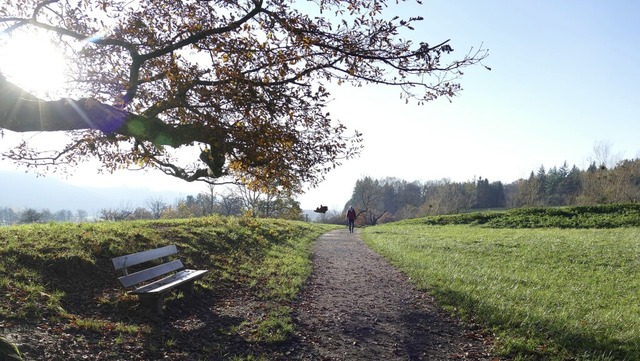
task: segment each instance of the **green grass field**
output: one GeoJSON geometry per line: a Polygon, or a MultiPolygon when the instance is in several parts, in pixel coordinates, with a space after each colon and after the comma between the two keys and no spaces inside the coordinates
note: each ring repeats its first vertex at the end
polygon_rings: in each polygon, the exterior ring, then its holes
{"type": "MultiPolygon", "coordinates": [[[[74,342],[90,344],[99,352],[114,352],[114,358],[122,356],[117,350],[137,350],[149,359],[165,357],[167,351],[189,347],[189,352],[207,354],[214,350],[227,359],[240,360],[266,359],[258,353],[238,352],[237,344],[249,345],[278,343],[289,337],[293,328],[290,305],[311,271],[310,246],[319,235],[339,226],[235,217],[210,217],[184,220],[73,224],[43,224],[0,228],[0,327],[10,329],[14,326],[29,325],[74,335],[74,342]],[[119,286],[110,261],[113,257],[169,244],[177,244],[184,263],[192,267],[209,269],[210,273],[196,285],[198,296],[213,299],[226,292],[246,294],[258,307],[257,311],[218,329],[203,342],[196,342],[180,329],[167,329],[162,320],[144,312],[135,298],[127,295],[119,286]],[[229,344],[236,344],[232,350],[225,350],[229,344]]],[[[513,210],[505,212],[488,212],[417,219],[366,228],[362,233],[366,243],[411,277],[416,286],[436,296],[443,308],[452,314],[478,323],[494,334],[495,350],[499,355],[518,360],[640,360],[640,209],[639,205],[611,205],[600,207],[513,210]]],[[[167,308],[182,305],[178,294],[168,297],[167,308]]]]}
{"type": "Polygon", "coordinates": [[[503,229],[463,225],[432,226],[419,221],[369,227],[362,233],[366,243],[411,277],[416,286],[435,295],[447,311],[484,325],[495,334],[496,350],[498,354],[520,360],[640,360],[640,228],[588,229],[539,228],[533,229],[503,229]]]}

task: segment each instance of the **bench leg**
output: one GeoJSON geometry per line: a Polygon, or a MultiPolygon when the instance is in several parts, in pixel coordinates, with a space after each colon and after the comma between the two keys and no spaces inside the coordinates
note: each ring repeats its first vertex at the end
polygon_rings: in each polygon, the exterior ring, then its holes
{"type": "Polygon", "coordinates": [[[179,286],[179,289],[183,291],[183,293],[187,296],[192,296],[194,293],[194,282],[189,282],[185,284],[179,286]]]}
{"type": "Polygon", "coordinates": [[[164,296],[161,295],[154,297],[148,297],[140,296],[141,305],[142,304],[146,307],[148,307],[151,311],[161,315],[163,312],[163,297],[164,296]]]}
{"type": "MultiPolygon", "coordinates": [[[[143,306],[148,307],[154,312],[160,315],[163,313],[164,295],[160,294],[152,295],[142,294],[138,294],[140,302],[143,306]]],[[[191,297],[194,293],[194,283],[195,282],[191,281],[178,286],[178,289],[184,293],[186,297],[191,297]]]]}

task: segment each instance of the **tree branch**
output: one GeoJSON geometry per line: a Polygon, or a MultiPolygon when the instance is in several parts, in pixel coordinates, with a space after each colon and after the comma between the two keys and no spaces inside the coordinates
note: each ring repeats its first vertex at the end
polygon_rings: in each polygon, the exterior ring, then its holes
{"type": "Polygon", "coordinates": [[[75,100],[67,98],[54,101],[44,101],[30,94],[8,81],[0,74],[0,128],[18,132],[43,131],[64,131],[90,129],[100,130],[105,134],[118,134],[128,136],[141,141],[148,141],[156,145],[170,146],[175,148],[198,141],[208,144],[209,138],[205,132],[200,128],[188,125],[170,125],[157,118],[150,118],[124,111],[112,106],[89,99],[83,99],[75,100]]]}

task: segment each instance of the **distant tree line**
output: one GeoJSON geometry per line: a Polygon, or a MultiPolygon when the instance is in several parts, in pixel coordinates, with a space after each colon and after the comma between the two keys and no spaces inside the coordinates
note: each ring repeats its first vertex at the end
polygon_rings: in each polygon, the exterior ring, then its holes
{"type": "Polygon", "coordinates": [[[2,207],[0,210],[0,225],[9,225],[21,223],[34,223],[57,222],[63,222],[84,221],[88,219],[88,213],[84,210],[78,210],[74,213],[73,211],[65,209],[57,211],[53,213],[47,209],[38,210],[33,208],[29,208],[21,210],[16,210],[6,207],[2,207]]]}
{"type": "Polygon", "coordinates": [[[134,206],[127,204],[118,207],[101,209],[95,219],[89,218],[86,211],[78,210],[75,214],[67,210],[62,210],[52,214],[48,209],[38,210],[32,208],[16,211],[10,208],[0,208],[0,225],[8,225],[24,223],[73,222],[92,220],[117,221],[130,220],[184,218],[199,217],[217,214],[232,216],[244,215],[263,218],[277,218],[297,220],[304,220],[303,213],[298,202],[290,194],[274,192],[254,191],[242,186],[229,187],[222,193],[216,193],[214,186],[210,186],[207,191],[194,195],[189,195],[184,198],[175,200],[173,204],[167,202],[160,198],[149,198],[144,205],[134,206]]]}
{"type": "MultiPolygon", "coordinates": [[[[482,177],[465,182],[454,182],[447,179],[423,182],[416,181],[410,182],[395,178],[376,179],[365,177],[356,181],[350,200],[345,204],[344,213],[351,204],[357,209],[359,223],[371,225],[383,222],[433,215],[452,214],[474,210],[556,206],[605,204],[612,203],[640,203],[640,159],[618,161],[612,167],[603,162],[593,161],[586,170],[581,170],[575,166],[569,167],[566,162],[560,167],[553,167],[547,170],[543,165],[536,172],[532,171],[527,179],[521,179],[506,185],[499,181],[491,181],[482,177]]],[[[334,213],[326,216],[323,221],[334,223],[345,223],[343,214],[334,213]]]]}
{"type": "MultiPolygon", "coordinates": [[[[598,145],[594,150],[595,155],[588,168],[582,171],[576,166],[569,167],[566,161],[562,166],[546,169],[543,165],[536,171],[532,171],[527,179],[520,179],[508,185],[481,177],[465,182],[455,182],[448,179],[410,182],[395,178],[374,179],[368,176],[357,180],[350,199],[345,205],[343,212],[332,211],[319,215],[319,222],[344,224],[346,209],[352,204],[357,210],[359,224],[373,225],[383,222],[433,215],[452,214],[474,210],[577,205],[588,205],[614,203],[640,203],[640,159],[613,161],[607,145],[598,145]]],[[[210,186],[206,191],[177,200],[171,205],[160,198],[147,200],[144,206],[135,207],[128,205],[110,209],[101,209],[96,218],[89,218],[86,211],[81,210],[75,211],[63,210],[53,213],[48,210],[27,209],[18,211],[8,208],[0,208],[0,225],[61,221],[107,220],[112,221],[126,220],[200,217],[214,214],[229,215],[245,215],[254,217],[305,220],[300,205],[290,193],[277,192],[275,187],[271,190],[251,190],[242,186],[227,187],[222,193],[216,192],[217,188],[210,186]]]]}

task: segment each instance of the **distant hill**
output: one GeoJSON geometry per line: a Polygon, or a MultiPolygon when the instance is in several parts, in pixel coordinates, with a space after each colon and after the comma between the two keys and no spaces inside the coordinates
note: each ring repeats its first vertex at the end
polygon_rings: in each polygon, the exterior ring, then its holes
{"type": "MultiPolygon", "coordinates": [[[[146,200],[162,198],[167,204],[174,204],[176,200],[184,198],[188,195],[197,195],[197,190],[191,193],[164,191],[154,191],[139,187],[110,187],[78,186],[66,183],[58,178],[50,177],[38,177],[33,174],[8,171],[0,171],[0,208],[12,208],[16,210],[30,208],[38,210],[47,209],[52,212],[63,210],[69,210],[75,213],[79,210],[87,211],[89,216],[97,216],[101,209],[111,209],[125,207],[146,207],[146,200]]],[[[321,215],[311,210],[302,210],[310,222],[318,219],[321,215]]]]}
{"type": "Polygon", "coordinates": [[[172,204],[176,199],[185,197],[187,195],[177,192],[157,192],[142,188],[116,187],[85,187],[72,185],[52,177],[37,177],[32,174],[7,171],[0,171],[0,207],[7,207],[17,209],[33,208],[38,210],[47,209],[53,212],[60,210],[69,210],[73,212],[84,209],[91,216],[95,216],[101,209],[110,208],[117,208],[125,206],[138,207],[145,207],[145,202],[150,199],[156,199],[160,197],[166,202],[172,204]]]}

